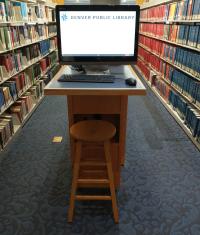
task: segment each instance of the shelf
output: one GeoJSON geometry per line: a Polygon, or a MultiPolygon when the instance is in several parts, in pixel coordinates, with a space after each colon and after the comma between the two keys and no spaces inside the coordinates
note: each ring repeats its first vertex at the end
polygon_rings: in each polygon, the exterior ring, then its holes
{"type": "Polygon", "coordinates": [[[47,3],[44,5],[50,8],[55,9],[56,4],[51,3],[47,3]]]}
{"type": "Polygon", "coordinates": [[[148,3],[144,3],[141,8],[141,12],[143,10],[157,6],[163,5],[176,2],[178,2],[181,0],[161,0],[163,1],[157,0],[153,0],[155,1],[152,1],[148,3]]]}
{"type": "Polygon", "coordinates": [[[188,97],[182,93],[175,87],[173,85],[170,81],[164,78],[160,72],[151,67],[151,65],[144,60],[141,56],[138,56],[141,61],[147,65],[150,69],[151,70],[155,72],[153,73],[156,73],[162,81],[163,81],[173,90],[177,93],[184,99],[192,106],[198,110],[200,111],[200,107],[198,106],[189,99],[189,97],[188,97]]]}
{"type": "Polygon", "coordinates": [[[15,135],[18,130],[19,132],[19,128],[20,129],[24,126],[27,121],[31,116],[35,110],[37,108],[44,98],[44,94],[37,102],[38,103],[35,103],[30,111],[25,117],[22,123],[20,124],[22,125],[14,125],[14,134],[12,135],[15,135]]]}
{"type": "Polygon", "coordinates": [[[200,23],[200,19],[190,19],[192,20],[187,19],[185,20],[177,20],[169,21],[173,23],[187,24],[193,23],[191,24],[196,23],[200,23]]]}
{"type": "Polygon", "coordinates": [[[12,2],[19,2],[32,3],[37,3],[37,0],[9,0],[12,2]]]}
{"type": "Polygon", "coordinates": [[[15,99],[17,100],[12,100],[12,101],[8,103],[4,109],[0,111],[0,115],[2,114],[16,102],[20,97],[24,95],[24,92],[25,94],[28,90],[29,89],[34,85],[36,81],[37,81],[47,73],[54,65],[54,64],[52,65],[48,68],[47,68],[45,72],[41,73],[41,75],[36,78],[35,77],[35,81],[34,83],[29,85],[27,88],[26,86],[23,92],[22,90],[22,93],[15,99]]]}
{"type": "Polygon", "coordinates": [[[45,24],[49,24],[56,23],[56,21],[51,21],[45,20],[47,21],[43,20],[39,20],[37,21],[9,21],[1,22],[0,20],[0,26],[8,25],[11,26],[19,26],[30,25],[45,24]]]}
{"type": "Polygon", "coordinates": [[[161,41],[174,45],[185,48],[199,52],[200,52],[200,49],[193,47],[185,45],[179,43],[173,42],[169,40],[164,39],[154,36],[152,36],[152,35],[140,32],[139,34],[147,37],[155,39],[161,41]]]}
{"type": "Polygon", "coordinates": [[[152,71],[158,75],[159,75],[159,76],[167,85],[171,86],[171,82],[163,77],[160,72],[159,72],[155,69],[147,62],[145,61],[143,57],[139,56],[138,57],[139,59],[149,67],[152,71]]]}
{"type": "Polygon", "coordinates": [[[14,125],[14,132],[7,142],[6,143],[4,147],[0,151],[3,151],[13,139],[16,135],[23,127],[27,121],[31,116],[35,110],[36,110],[43,100],[44,98],[44,96],[43,96],[36,102],[38,103],[34,104],[31,110],[25,117],[21,125],[14,125]]]}
{"type": "Polygon", "coordinates": [[[29,64],[19,71],[18,71],[15,73],[9,76],[9,77],[2,81],[0,81],[0,84],[2,84],[6,81],[13,77],[14,76],[15,76],[28,68],[38,62],[42,59],[46,57],[53,52],[57,50],[55,49],[53,49],[48,52],[48,53],[41,57],[36,59],[35,61],[30,64],[29,64]]]}
{"type": "Polygon", "coordinates": [[[18,49],[24,47],[34,44],[38,43],[45,40],[58,36],[56,34],[55,35],[49,36],[43,39],[40,39],[33,42],[27,43],[23,45],[18,46],[7,50],[1,51],[0,50],[0,54],[4,54],[4,53],[18,49]]]}
{"type": "Polygon", "coordinates": [[[165,59],[159,55],[153,52],[148,48],[147,47],[142,45],[143,44],[140,44],[138,45],[144,49],[157,57],[165,62],[169,64],[175,68],[191,77],[198,81],[200,81],[200,78],[196,77],[191,73],[185,70],[169,61],[170,60],[165,59]]]}
{"type": "Polygon", "coordinates": [[[48,2],[45,0],[11,0],[9,1],[16,2],[26,2],[28,4],[35,4],[39,3],[44,5],[50,8],[53,8],[54,9],[56,5],[56,4],[48,2]]]}
{"type": "Polygon", "coordinates": [[[166,21],[160,20],[148,20],[150,21],[146,20],[140,20],[140,23],[162,23],[162,24],[166,23],[166,21]]]}
{"type": "Polygon", "coordinates": [[[191,24],[200,23],[200,19],[194,20],[196,19],[192,20],[194,19],[190,20],[161,20],[157,19],[159,20],[147,19],[145,20],[140,20],[140,23],[156,23],[160,24],[158,23],[163,24],[177,24],[175,23],[184,24],[191,24]]]}
{"type": "MultiPolygon", "coordinates": [[[[166,103],[166,102],[163,98],[154,87],[152,87],[150,83],[145,79],[144,79],[146,83],[151,89],[154,93],[159,99],[164,106],[176,121],[182,128],[190,139],[200,151],[200,143],[196,141],[196,140],[192,135],[191,131],[189,129],[184,123],[178,115],[177,112],[174,111],[170,105],[166,103]]],[[[142,74],[143,77],[145,77],[144,75],[138,67],[139,66],[135,66],[136,69],[139,74],[142,74]]]]}

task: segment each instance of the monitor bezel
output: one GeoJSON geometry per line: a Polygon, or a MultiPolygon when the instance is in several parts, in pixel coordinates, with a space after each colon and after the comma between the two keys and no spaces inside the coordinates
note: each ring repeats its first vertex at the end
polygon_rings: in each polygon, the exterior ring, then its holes
{"type": "Polygon", "coordinates": [[[136,5],[57,5],[56,8],[56,14],[57,30],[58,52],[59,62],[62,64],[67,64],[71,65],[76,64],[127,64],[132,64],[137,61],[138,53],[138,48],[139,28],[140,6],[136,5]],[[135,51],[134,56],[63,56],[61,52],[61,46],[60,21],[59,12],[61,11],[135,11],[136,13],[136,20],[135,41],[135,51]]]}

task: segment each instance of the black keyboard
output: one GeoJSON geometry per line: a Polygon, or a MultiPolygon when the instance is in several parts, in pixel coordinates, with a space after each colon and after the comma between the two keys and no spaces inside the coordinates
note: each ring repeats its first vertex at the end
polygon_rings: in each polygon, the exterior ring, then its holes
{"type": "Polygon", "coordinates": [[[95,75],[79,74],[75,74],[73,75],[62,75],[58,80],[58,81],[63,82],[81,82],[98,83],[113,83],[115,78],[115,76],[113,75],[95,75]]]}

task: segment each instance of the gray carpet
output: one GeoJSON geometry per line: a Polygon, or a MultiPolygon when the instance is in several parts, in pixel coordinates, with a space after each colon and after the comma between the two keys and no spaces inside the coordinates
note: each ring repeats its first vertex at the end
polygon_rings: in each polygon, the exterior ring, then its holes
{"type": "Polygon", "coordinates": [[[146,97],[130,97],[128,118],[126,163],[122,171],[122,179],[121,186],[117,194],[120,217],[120,225],[114,225],[110,202],[78,202],[76,205],[74,223],[71,225],[66,222],[66,214],[68,207],[71,175],[69,155],[69,141],[66,129],[66,97],[46,97],[37,110],[23,129],[0,155],[0,235],[69,235],[73,234],[98,235],[200,235],[200,153],[150,90],[146,97]],[[62,143],[51,143],[54,135],[61,135],[65,138],[62,143]]]}

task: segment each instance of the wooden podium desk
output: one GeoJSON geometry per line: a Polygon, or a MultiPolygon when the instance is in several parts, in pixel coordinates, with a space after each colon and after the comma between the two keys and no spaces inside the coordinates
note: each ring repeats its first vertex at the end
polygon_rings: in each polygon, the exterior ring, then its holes
{"type": "MultiPolygon", "coordinates": [[[[115,136],[112,141],[112,145],[111,149],[115,186],[118,187],[120,183],[120,171],[121,165],[124,165],[125,157],[126,126],[127,120],[127,113],[128,95],[145,95],[146,90],[142,83],[138,78],[131,66],[114,66],[110,68],[111,73],[117,77],[114,83],[96,83],[62,82],[58,82],[57,79],[64,73],[71,73],[70,66],[64,66],[49,84],[45,87],[44,92],[45,95],[62,95],[67,96],[69,127],[74,123],[78,121],[92,119],[101,119],[111,121],[116,127],[117,131],[115,136]],[[133,87],[126,85],[124,79],[127,77],[132,77],[136,77],[137,83],[136,87],[133,87]]],[[[92,155],[100,159],[104,160],[102,145],[86,145],[83,152],[83,159],[88,159],[92,155]]],[[[88,178],[92,175],[100,178],[103,177],[104,170],[97,167],[84,169],[81,173],[83,177],[88,178]]],[[[71,157],[73,161],[74,145],[72,138],[70,141],[71,145],[71,157]]]]}

